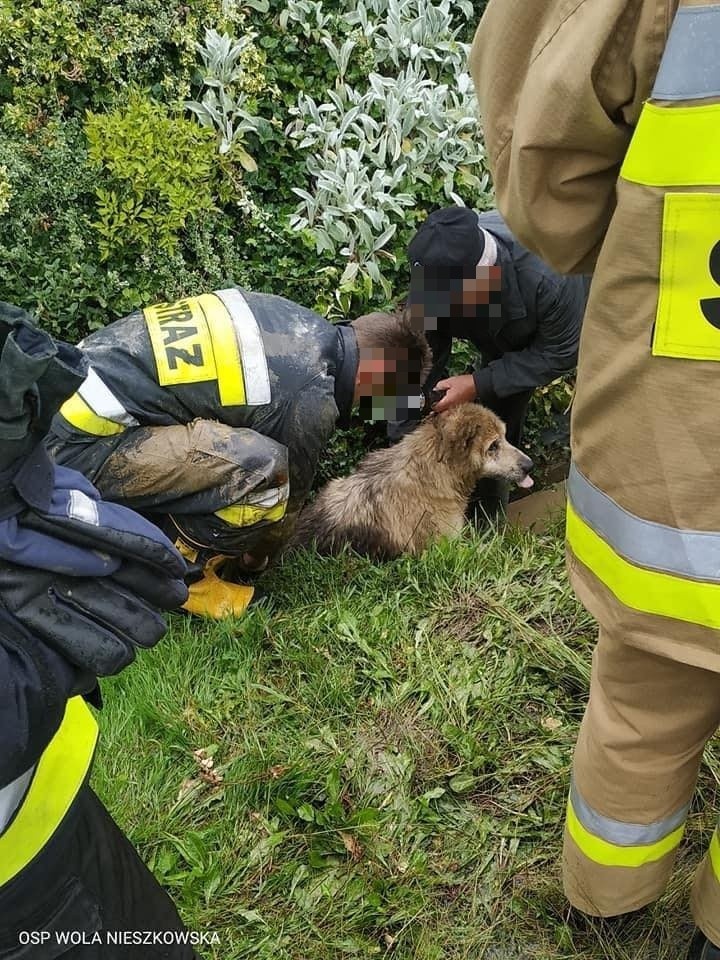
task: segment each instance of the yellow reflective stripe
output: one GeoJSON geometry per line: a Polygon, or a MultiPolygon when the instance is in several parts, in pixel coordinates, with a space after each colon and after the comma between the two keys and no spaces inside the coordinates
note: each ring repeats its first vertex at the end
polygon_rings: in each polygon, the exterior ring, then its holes
{"type": "Polygon", "coordinates": [[[684,825],[678,828],[663,839],[651,844],[636,846],[618,846],[596,836],[586,830],[577,817],[571,803],[568,801],[566,824],[571,837],[583,854],[598,865],[612,867],[639,867],[659,860],[674,850],[680,844],[684,831],[684,825]]]}
{"type": "Polygon", "coordinates": [[[20,872],[45,846],[67,813],[90,768],[97,738],[98,728],[94,717],[81,697],[74,697],[68,701],[63,721],[38,762],[32,781],[25,797],[13,820],[0,838],[0,885],[6,883],[20,872]]]}
{"type": "Polygon", "coordinates": [[[124,432],[125,426],[96,414],[79,394],[75,393],[62,405],[59,412],[71,425],[84,432],[97,436],[110,436],[124,432]]]}
{"type": "Polygon", "coordinates": [[[233,320],[223,302],[213,293],[198,298],[207,319],[214,352],[220,403],[224,406],[235,405],[243,405],[247,402],[244,376],[233,320]]]}
{"type": "Polygon", "coordinates": [[[619,555],[585,523],[568,502],[566,533],[568,543],[574,555],[598,577],[623,604],[638,611],[685,621],[720,630],[720,584],[687,579],[634,566],[619,555]]]}
{"type": "Polygon", "coordinates": [[[621,170],[621,177],[626,180],[649,186],[685,186],[720,185],[720,104],[686,107],[661,107],[647,102],[644,107],[621,170]]]}
{"type": "Polygon", "coordinates": [[[245,402],[250,405],[261,405],[270,403],[272,397],[269,376],[269,372],[263,339],[258,322],[247,301],[238,288],[215,291],[216,295],[223,303],[231,316],[242,360],[242,368],[246,398],[245,402]]]}
{"type": "Polygon", "coordinates": [[[716,880],[720,883],[720,839],[718,836],[718,830],[716,829],[712,838],[709,849],[708,854],[716,880]]]}
{"type": "Polygon", "coordinates": [[[287,508],[287,500],[268,508],[251,504],[234,504],[214,512],[216,516],[233,526],[249,526],[261,521],[274,522],[283,518],[287,508]]]}

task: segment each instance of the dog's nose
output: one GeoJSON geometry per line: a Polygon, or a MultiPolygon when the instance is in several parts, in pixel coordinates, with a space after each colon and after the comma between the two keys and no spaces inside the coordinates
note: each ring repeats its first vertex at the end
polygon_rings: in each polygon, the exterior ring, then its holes
{"type": "Polygon", "coordinates": [[[534,464],[530,457],[523,454],[520,461],[520,465],[523,470],[528,473],[534,468],[534,464]]]}

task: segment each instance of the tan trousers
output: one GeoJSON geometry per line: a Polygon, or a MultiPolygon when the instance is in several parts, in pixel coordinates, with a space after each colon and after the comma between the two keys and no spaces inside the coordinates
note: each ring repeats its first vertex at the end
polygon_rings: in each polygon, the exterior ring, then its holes
{"type": "MultiPolygon", "coordinates": [[[[673,865],[696,782],[704,745],[720,724],[720,674],[644,652],[623,642],[622,638],[602,629],[594,654],[589,701],[576,746],[564,844],[563,873],[566,896],[575,907],[594,916],[611,916],[641,908],[661,896],[673,865]]],[[[720,849],[717,832],[697,874],[691,899],[695,921],[709,939],[720,945],[720,849]]]]}

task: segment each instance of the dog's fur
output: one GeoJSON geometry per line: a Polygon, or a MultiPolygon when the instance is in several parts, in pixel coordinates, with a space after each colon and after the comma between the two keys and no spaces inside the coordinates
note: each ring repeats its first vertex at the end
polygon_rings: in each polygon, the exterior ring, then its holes
{"type": "Polygon", "coordinates": [[[434,539],[459,533],[463,527],[470,494],[482,477],[498,477],[521,482],[528,474],[533,462],[505,440],[505,426],[489,409],[469,402],[440,414],[432,414],[396,446],[368,453],[351,476],[330,481],[301,513],[293,536],[293,546],[309,546],[314,542],[319,553],[336,554],[347,544],[357,552],[379,560],[392,558],[404,553],[419,555],[434,539]]]}

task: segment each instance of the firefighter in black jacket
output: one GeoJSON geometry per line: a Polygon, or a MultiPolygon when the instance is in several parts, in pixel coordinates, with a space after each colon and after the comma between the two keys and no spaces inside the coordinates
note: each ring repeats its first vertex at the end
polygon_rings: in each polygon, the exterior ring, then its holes
{"type": "Polygon", "coordinates": [[[242,613],[252,596],[251,587],[218,578],[218,569],[231,557],[242,572],[262,569],[286,542],[310,489],[319,460],[339,420],[347,419],[356,401],[375,415],[389,400],[392,410],[383,419],[420,414],[421,383],[429,368],[429,347],[408,318],[373,313],[346,325],[333,325],[311,311],[280,297],[230,289],[149,307],[88,336],[81,345],[91,364],[88,378],[55,418],[49,443],[56,461],[85,473],[106,498],[152,515],[174,539],[195,570],[186,610],[215,617],[242,613]]]}
{"type": "MultiPolygon", "coordinates": [[[[532,391],[575,369],[581,328],[589,287],[587,278],[559,276],[515,240],[498,211],[479,213],[457,205],[433,212],[419,229],[408,248],[411,271],[410,305],[417,322],[421,322],[433,352],[433,367],[425,389],[445,392],[433,408],[439,412],[458,403],[477,401],[490,407],[506,422],[508,440],[518,447],[532,391]],[[466,339],[478,349],[483,361],[473,372],[448,378],[446,370],[453,338],[466,339]]],[[[473,498],[480,502],[483,513],[495,515],[507,501],[508,487],[500,481],[484,480],[473,498]]]]}
{"type": "Polygon", "coordinates": [[[190,960],[197,956],[175,908],[87,784],[98,728],[84,698],[97,701],[97,677],[119,672],[134,659],[136,648],[155,645],[166,629],[157,609],[174,607],[185,599],[185,563],[167,538],[147,521],[121,506],[105,503],[82,475],[53,465],[41,444],[55,410],[88,373],[81,353],[36,329],[24,311],[0,303],[0,959],[47,960],[58,957],[111,960],[128,955],[126,947],[113,945],[110,936],[125,931],[146,931],[152,936],[140,955],[154,959],[190,960]]]}

